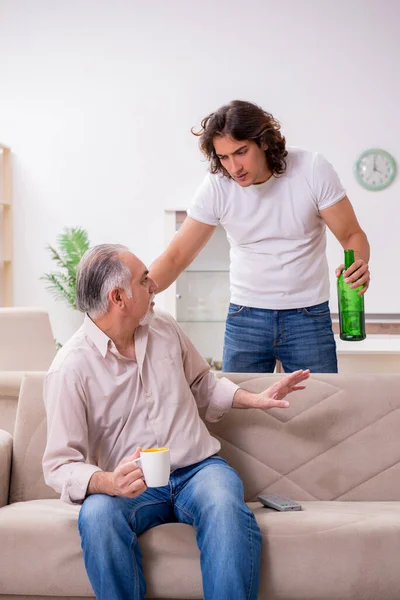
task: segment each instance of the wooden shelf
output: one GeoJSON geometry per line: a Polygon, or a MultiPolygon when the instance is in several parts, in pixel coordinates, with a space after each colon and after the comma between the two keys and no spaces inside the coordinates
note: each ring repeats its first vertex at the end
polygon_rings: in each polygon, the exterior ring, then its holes
{"type": "Polygon", "coordinates": [[[0,143],[1,168],[0,173],[1,192],[0,199],[0,306],[12,306],[13,302],[12,287],[13,289],[13,276],[12,253],[13,248],[12,231],[12,195],[11,172],[11,152],[10,148],[0,143]]]}

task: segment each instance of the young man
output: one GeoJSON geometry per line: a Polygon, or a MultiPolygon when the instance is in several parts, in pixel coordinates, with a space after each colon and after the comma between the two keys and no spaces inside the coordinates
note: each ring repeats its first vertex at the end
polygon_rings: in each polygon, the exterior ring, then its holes
{"type": "MultiPolygon", "coordinates": [[[[273,372],[277,358],[281,361],[286,372],[308,367],[312,372],[337,372],[336,351],[329,308],[329,278],[326,254],[326,224],[343,247],[355,249],[356,262],[344,273],[353,287],[364,286],[359,293],[364,294],[369,284],[369,244],[336,173],[323,156],[296,148],[287,148],[278,123],[271,115],[252,103],[241,101],[234,101],[204,118],[199,136],[201,149],[210,163],[210,171],[197,191],[183,224],[166,251],[151,265],[150,272],[161,291],[170,285],[193,260],[208,241],[219,223],[225,228],[231,248],[231,300],[226,325],[223,360],[223,370],[227,372],[273,372]]],[[[343,269],[341,264],[336,271],[337,277],[343,269]]]]}
{"type": "Polygon", "coordinates": [[[142,262],[123,246],[101,245],[87,252],[80,262],[77,279],[77,307],[86,313],[84,324],[56,356],[45,381],[45,401],[48,423],[48,437],[42,465],[46,483],[58,491],[66,502],[81,504],[79,528],[86,569],[97,600],[144,600],[146,590],[138,538],[142,532],[159,524],[178,521],[195,526],[200,553],[205,600],[256,600],[259,578],[261,535],[253,514],[244,503],[242,483],[235,471],[217,454],[221,445],[209,433],[199,415],[198,408],[205,408],[207,420],[218,421],[229,408],[285,408],[290,404],[282,399],[292,391],[300,389],[310,373],[300,371],[287,376],[260,394],[251,393],[224,379],[217,380],[205,362],[170,315],[153,313],[154,297],[157,287],[142,262]],[[141,448],[170,447],[171,470],[169,486],[147,489],[142,472],[135,462],[141,448]]]}

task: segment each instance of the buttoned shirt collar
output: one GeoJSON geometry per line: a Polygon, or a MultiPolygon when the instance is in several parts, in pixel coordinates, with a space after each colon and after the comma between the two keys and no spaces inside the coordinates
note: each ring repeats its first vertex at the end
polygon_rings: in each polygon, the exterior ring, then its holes
{"type": "Polygon", "coordinates": [[[83,325],[85,333],[97,348],[103,357],[105,357],[109,348],[109,346],[112,341],[93,321],[86,313],[83,325]]]}
{"type": "MultiPolygon", "coordinates": [[[[108,350],[112,351],[117,357],[124,358],[119,352],[111,338],[104,333],[86,313],[83,326],[85,333],[96,347],[105,359],[108,350]]],[[[138,326],[135,332],[135,346],[137,361],[140,366],[143,364],[147,341],[149,325],[145,325],[143,326],[138,326]]]]}

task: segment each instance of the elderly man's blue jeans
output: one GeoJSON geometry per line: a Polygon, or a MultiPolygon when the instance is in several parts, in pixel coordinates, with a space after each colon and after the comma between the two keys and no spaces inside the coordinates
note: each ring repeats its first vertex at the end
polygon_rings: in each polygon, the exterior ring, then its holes
{"type": "Polygon", "coordinates": [[[169,485],[161,488],[149,488],[137,498],[130,499],[99,494],[89,496],[82,505],[79,517],[79,529],[86,568],[97,600],[141,600],[145,598],[146,585],[144,580],[138,536],[145,531],[160,524],[172,522],[186,523],[194,526],[199,549],[205,600],[256,600],[258,591],[261,547],[261,534],[253,514],[246,505],[243,498],[243,486],[238,474],[220,457],[214,456],[194,465],[172,471],[169,485]]]}
{"type": "Polygon", "coordinates": [[[301,369],[309,369],[314,373],[337,373],[337,365],[336,349],[328,301],[317,305],[297,309],[283,310],[260,309],[230,304],[226,324],[223,359],[223,368],[224,372],[264,373],[273,372],[277,359],[281,362],[285,372],[289,373],[301,369]]]}

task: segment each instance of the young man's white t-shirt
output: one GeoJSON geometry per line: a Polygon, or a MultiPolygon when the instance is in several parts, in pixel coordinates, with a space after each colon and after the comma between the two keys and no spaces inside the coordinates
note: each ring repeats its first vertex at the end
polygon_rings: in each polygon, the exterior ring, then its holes
{"type": "Polygon", "coordinates": [[[272,177],[264,183],[243,188],[231,178],[208,174],[198,189],[187,212],[191,218],[210,225],[222,225],[226,231],[230,247],[230,268],[231,302],[239,305],[276,310],[308,307],[329,300],[329,275],[326,254],[326,225],[318,212],[342,200],[346,193],[333,167],[322,155],[297,148],[288,148],[287,167],[284,174],[278,178],[272,177]]]}

